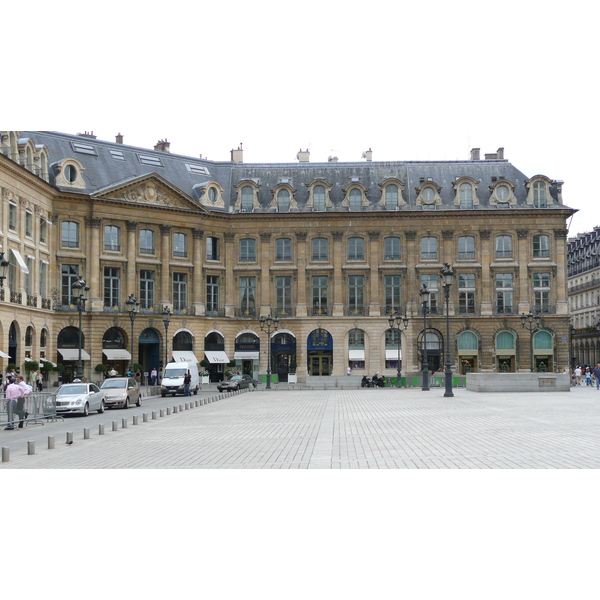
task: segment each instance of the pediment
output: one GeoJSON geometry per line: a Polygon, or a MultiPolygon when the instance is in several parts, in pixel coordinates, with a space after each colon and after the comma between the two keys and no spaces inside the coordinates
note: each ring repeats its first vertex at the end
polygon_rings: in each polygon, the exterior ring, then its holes
{"type": "Polygon", "coordinates": [[[92,197],[98,200],[106,200],[122,202],[130,204],[200,211],[207,212],[202,206],[180,190],[158,175],[152,174],[120,182],[111,186],[97,191],[92,197]]]}

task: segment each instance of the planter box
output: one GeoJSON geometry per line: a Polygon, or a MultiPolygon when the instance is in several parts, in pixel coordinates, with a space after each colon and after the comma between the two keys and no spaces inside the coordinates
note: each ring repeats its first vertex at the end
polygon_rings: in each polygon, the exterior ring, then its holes
{"type": "Polygon", "coordinates": [[[201,376],[201,384],[209,384],[209,376],[201,376]]]}
{"type": "Polygon", "coordinates": [[[288,383],[297,383],[297,375],[295,374],[288,374],[288,383]]]}

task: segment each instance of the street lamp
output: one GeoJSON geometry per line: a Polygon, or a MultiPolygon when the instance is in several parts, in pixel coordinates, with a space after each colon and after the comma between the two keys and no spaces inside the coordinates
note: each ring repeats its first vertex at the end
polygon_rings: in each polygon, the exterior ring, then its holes
{"type": "Polygon", "coordinates": [[[419,293],[421,297],[424,325],[422,340],[422,366],[423,380],[422,391],[429,391],[429,372],[428,367],[427,344],[427,315],[430,292],[427,287],[427,283],[423,283],[419,293]]]}
{"type": "Polygon", "coordinates": [[[134,355],[134,323],[140,304],[132,292],[125,303],[127,307],[127,311],[131,322],[131,352],[130,373],[134,374],[133,373],[134,355]]]}
{"type": "Polygon", "coordinates": [[[522,327],[528,330],[530,334],[530,372],[534,372],[533,345],[533,332],[539,328],[541,319],[541,315],[537,312],[534,316],[530,311],[528,314],[522,313],[521,317],[521,321],[522,327]]]}
{"type": "Polygon", "coordinates": [[[454,276],[454,271],[449,263],[444,263],[444,265],[440,270],[442,278],[445,298],[446,316],[446,358],[445,381],[445,390],[444,397],[453,397],[452,384],[451,355],[450,357],[450,336],[449,313],[449,300],[450,288],[452,284],[454,276]]]}
{"type": "MultiPolygon", "coordinates": [[[[170,323],[171,315],[170,310],[168,306],[163,306],[162,317],[165,329],[165,360],[164,367],[165,369],[168,362],[168,328],[170,323]]],[[[164,368],[163,371],[164,372],[164,368]]]]}
{"type": "Polygon", "coordinates": [[[77,301],[78,319],[78,359],[76,367],[77,371],[77,378],[82,379],[83,377],[82,352],[82,313],[85,308],[85,304],[87,300],[85,294],[91,289],[86,284],[85,279],[80,278],[71,285],[77,301]]]}
{"type": "Polygon", "coordinates": [[[5,258],[5,254],[2,250],[0,253],[0,288],[3,287],[3,283],[7,276],[10,262],[5,258]]]}
{"type": "Polygon", "coordinates": [[[271,389],[271,332],[277,330],[279,325],[279,321],[277,317],[265,316],[264,315],[259,318],[260,327],[262,331],[266,331],[268,336],[268,345],[267,366],[266,389],[271,389]]]}
{"type": "Polygon", "coordinates": [[[405,331],[408,327],[409,319],[406,315],[403,317],[399,315],[390,315],[388,320],[390,329],[396,328],[398,332],[397,337],[398,354],[397,361],[397,382],[396,387],[401,389],[401,331],[405,331]]]}

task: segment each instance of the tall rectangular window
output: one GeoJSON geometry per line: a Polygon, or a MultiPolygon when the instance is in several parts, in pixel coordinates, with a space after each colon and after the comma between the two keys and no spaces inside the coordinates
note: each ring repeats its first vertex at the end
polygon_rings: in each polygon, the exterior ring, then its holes
{"type": "Polygon", "coordinates": [[[326,194],[325,189],[322,185],[316,185],[313,190],[313,211],[325,211],[326,198],[326,194]]]}
{"type": "Polygon", "coordinates": [[[10,230],[15,231],[16,231],[17,227],[17,207],[14,203],[9,203],[9,219],[8,226],[10,230]]]}
{"type": "Polygon", "coordinates": [[[550,278],[551,276],[549,272],[533,273],[534,313],[542,313],[546,314],[551,312],[550,301],[550,278]]]}
{"type": "Polygon", "coordinates": [[[27,295],[32,295],[32,288],[33,266],[33,259],[26,257],[26,263],[28,271],[25,275],[25,291],[27,295]]]}
{"type": "Polygon", "coordinates": [[[385,314],[401,314],[401,275],[385,275],[384,280],[385,308],[385,314]]]}
{"type": "Polygon", "coordinates": [[[173,273],[173,309],[181,311],[185,310],[187,307],[187,273],[173,273]]]}
{"type": "Polygon", "coordinates": [[[220,297],[220,293],[219,276],[207,276],[207,290],[206,309],[207,313],[218,314],[219,310],[220,297]]]}
{"type": "MultiPolygon", "coordinates": [[[[154,234],[154,230],[145,229],[140,230],[139,239],[140,246],[139,250],[140,254],[155,254],[154,234]]],[[[162,257],[166,260],[168,257],[162,257]]]]}
{"type": "Polygon", "coordinates": [[[292,314],[292,276],[278,276],[276,279],[276,312],[281,315],[292,314]]]}
{"type": "Polygon", "coordinates": [[[549,236],[545,235],[533,235],[533,256],[537,258],[547,258],[550,256],[549,241],[549,236]]]}
{"type": "Polygon", "coordinates": [[[220,259],[220,255],[219,238],[208,236],[206,239],[206,260],[219,261],[220,259]]]}
{"type": "Polygon", "coordinates": [[[496,310],[498,314],[513,314],[513,276],[509,273],[498,273],[495,275],[496,289],[496,310]]]}
{"type": "Polygon", "coordinates": [[[328,261],[328,240],[325,238],[313,238],[311,242],[311,255],[312,261],[328,261]]]}
{"type": "Polygon", "coordinates": [[[462,236],[458,238],[458,259],[475,259],[475,238],[472,236],[462,236]]]}
{"type": "Polygon", "coordinates": [[[496,243],[495,254],[496,258],[512,258],[512,239],[510,236],[502,235],[496,237],[496,243]]]}
{"type": "Polygon", "coordinates": [[[438,274],[421,274],[421,284],[426,284],[428,289],[430,292],[429,298],[428,305],[429,312],[433,314],[437,314],[438,310],[438,295],[439,291],[438,274]]]}
{"type": "Polygon", "coordinates": [[[292,246],[290,238],[278,238],[276,241],[276,261],[292,261],[292,246]]]}
{"type": "Polygon", "coordinates": [[[43,261],[40,262],[39,279],[39,293],[41,298],[46,298],[47,294],[47,263],[43,261]]]}
{"type": "Polygon", "coordinates": [[[104,251],[120,251],[120,231],[118,227],[110,225],[104,227],[104,251]]]}
{"type": "Polygon", "coordinates": [[[120,300],[120,272],[119,268],[113,267],[104,267],[104,306],[110,308],[118,309],[120,300]]]}
{"type": "Polygon", "coordinates": [[[240,240],[239,251],[240,249],[239,260],[241,262],[254,262],[256,259],[256,240],[251,238],[245,238],[240,240]]]}
{"type": "Polygon", "coordinates": [[[62,247],[71,248],[79,248],[79,225],[77,222],[67,221],[63,221],[62,226],[61,233],[62,247]]]}
{"type": "Polygon", "coordinates": [[[385,260],[399,260],[401,256],[400,247],[400,238],[396,237],[386,237],[384,240],[384,254],[385,260]]]}
{"type": "Polygon", "coordinates": [[[173,234],[173,257],[185,258],[188,256],[187,235],[183,233],[177,232],[173,234]]]}
{"type": "Polygon", "coordinates": [[[348,278],[348,315],[357,314],[361,315],[365,314],[364,297],[364,275],[350,275],[348,278]]]}
{"type": "Polygon", "coordinates": [[[46,243],[47,235],[47,223],[45,218],[41,216],[39,223],[39,241],[42,243],[46,243]]]}
{"type": "Polygon", "coordinates": [[[155,301],[155,275],[154,271],[145,269],[140,269],[140,309],[149,309],[153,308],[155,301]]]}
{"type": "Polygon", "coordinates": [[[30,211],[26,211],[25,218],[25,234],[28,238],[33,236],[33,215],[30,211]]]}
{"type": "Polygon", "coordinates": [[[327,315],[328,314],[328,276],[319,275],[321,276],[312,276],[312,310],[313,314],[318,315],[322,314],[327,315]]]}
{"type": "Polygon", "coordinates": [[[460,184],[460,209],[473,209],[473,188],[471,184],[467,183],[460,184]]]}
{"type": "Polygon", "coordinates": [[[361,237],[352,237],[348,239],[348,260],[364,260],[365,256],[364,249],[364,239],[361,237]]]}
{"type": "Polygon", "coordinates": [[[437,260],[437,238],[433,237],[422,237],[421,240],[421,259],[426,260],[437,260]]]}
{"type": "Polygon", "coordinates": [[[459,314],[475,314],[475,274],[471,273],[461,273],[458,277],[459,299],[459,314]]]}
{"type": "Polygon", "coordinates": [[[239,278],[240,308],[241,315],[256,315],[256,276],[244,276],[239,278]]]}
{"type": "Polygon", "coordinates": [[[72,289],[72,286],[75,281],[79,279],[78,271],[80,270],[78,265],[63,264],[61,267],[61,290],[62,306],[68,306],[74,303],[74,293],[72,289]]]}

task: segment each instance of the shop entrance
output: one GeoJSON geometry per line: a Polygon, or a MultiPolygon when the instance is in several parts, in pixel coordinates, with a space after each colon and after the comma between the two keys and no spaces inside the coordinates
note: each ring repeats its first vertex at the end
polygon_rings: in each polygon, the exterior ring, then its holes
{"type": "Polygon", "coordinates": [[[503,373],[515,373],[515,360],[513,356],[497,356],[497,371],[503,373]]]}
{"type": "Polygon", "coordinates": [[[309,375],[314,376],[329,376],[331,373],[332,362],[330,356],[321,354],[314,354],[309,357],[309,375]]]}
{"type": "Polygon", "coordinates": [[[477,357],[473,356],[460,356],[460,374],[465,375],[471,373],[476,372],[477,368],[477,357]]]}
{"type": "Polygon", "coordinates": [[[535,372],[547,372],[552,371],[552,361],[551,357],[547,356],[535,356],[535,372]]]}

